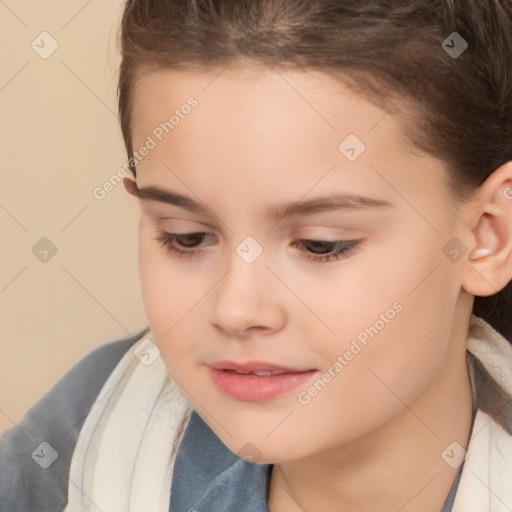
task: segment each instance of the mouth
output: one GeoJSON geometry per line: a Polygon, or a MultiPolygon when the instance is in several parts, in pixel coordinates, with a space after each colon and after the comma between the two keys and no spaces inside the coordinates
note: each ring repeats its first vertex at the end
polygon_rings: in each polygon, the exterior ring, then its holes
{"type": "Polygon", "coordinates": [[[298,373],[312,370],[309,368],[304,369],[288,367],[269,362],[259,361],[249,361],[244,363],[240,363],[227,360],[222,360],[207,365],[215,369],[224,370],[231,370],[241,374],[268,372],[272,372],[272,374],[289,373],[298,373]]]}
{"type": "Polygon", "coordinates": [[[278,371],[265,370],[259,371],[239,371],[228,369],[223,369],[223,371],[234,373],[241,375],[250,375],[265,376],[269,376],[278,375],[284,373],[290,373],[292,372],[278,371]]]}
{"type": "Polygon", "coordinates": [[[208,365],[210,376],[213,382],[222,393],[238,400],[259,402],[271,399],[302,384],[306,384],[318,370],[312,369],[305,369],[285,367],[271,363],[260,362],[237,363],[229,361],[220,361],[208,365]]]}

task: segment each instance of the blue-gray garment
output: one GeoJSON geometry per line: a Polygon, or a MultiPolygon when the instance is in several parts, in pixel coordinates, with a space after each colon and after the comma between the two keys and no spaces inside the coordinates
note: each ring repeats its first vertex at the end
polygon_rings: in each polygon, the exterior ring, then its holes
{"type": "MultiPolygon", "coordinates": [[[[147,328],[131,337],[108,343],[94,350],[75,365],[27,413],[21,422],[6,432],[0,450],[0,512],[62,512],[66,505],[70,463],[81,428],[96,398],[113,369],[126,352],[150,328],[147,328]],[[36,462],[42,442],[46,442],[58,452],[58,458],[46,469],[36,462]]],[[[171,489],[170,512],[268,512],[267,501],[269,479],[273,466],[253,463],[240,458],[228,449],[196,413],[192,413],[177,454],[171,489]]],[[[478,406],[501,422],[500,411],[492,408],[504,402],[499,387],[483,366],[476,361],[475,382],[473,388],[473,420],[478,406]]],[[[441,512],[450,512],[463,466],[461,466],[445,504],[441,512]]]]}
{"type": "Polygon", "coordinates": [[[134,336],[105,344],[91,352],[70,369],[26,414],[18,424],[7,431],[0,447],[0,512],[61,512],[66,507],[68,478],[72,455],[81,429],[93,403],[113,369],[126,352],[150,328],[146,328],[134,336]],[[37,455],[41,453],[38,447],[45,441],[56,450],[58,457],[46,470],[36,463],[37,455]]]}

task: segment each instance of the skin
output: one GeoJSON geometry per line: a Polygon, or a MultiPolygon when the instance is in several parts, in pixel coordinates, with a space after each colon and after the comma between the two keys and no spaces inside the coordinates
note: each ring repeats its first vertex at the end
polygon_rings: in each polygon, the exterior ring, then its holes
{"type": "MultiPolygon", "coordinates": [[[[512,165],[498,168],[466,205],[455,205],[444,186],[445,163],[411,148],[398,121],[327,75],[317,72],[266,69],[246,62],[221,71],[171,70],[143,75],[133,93],[132,137],[134,149],[144,144],[148,135],[193,95],[199,104],[137,164],[137,187],[159,186],[206,204],[209,214],[199,214],[152,200],[140,200],[139,261],[142,294],[150,326],[169,372],[185,397],[230,450],[237,453],[250,442],[257,462],[274,464],[267,502],[271,512],[369,510],[440,512],[458,469],[450,467],[440,455],[454,441],[467,448],[472,402],[465,350],[474,294],[493,295],[512,278],[511,199],[512,165]],[[318,370],[310,383],[263,402],[237,400],[220,392],[212,383],[206,364],[223,359],[239,361],[260,360],[298,368],[318,370]],[[267,205],[319,196],[334,191],[355,193],[393,203],[387,208],[340,210],[270,220],[262,214],[267,205]],[[350,347],[351,341],[397,302],[403,309],[306,405],[297,398],[350,347]],[[317,262],[310,248],[297,248],[292,242],[302,240],[364,240],[356,250],[338,261],[317,262]],[[207,232],[209,236],[187,242],[197,244],[195,257],[178,257],[155,240],[159,230],[180,233],[207,232]],[[363,141],[367,149],[351,163],[337,147],[352,132],[363,141]],[[250,235],[264,250],[250,265],[235,250],[250,235]],[[455,263],[445,256],[442,248],[455,235],[468,251],[455,263]],[[478,256],[481,248],[489,249],[489,255],[478,256]]],[[[126,190],[134,195],[133,180],[125,178],[126,190]]]]}

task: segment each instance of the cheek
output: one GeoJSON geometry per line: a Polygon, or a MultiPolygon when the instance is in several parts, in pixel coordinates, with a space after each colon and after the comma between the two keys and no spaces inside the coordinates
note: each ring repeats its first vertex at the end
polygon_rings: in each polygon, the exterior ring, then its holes
{"type": "MultiPolygon", "coordinates": [[[[367,310],[354,296],[354,306],[346,302],[346,322],[337,322],[337,332],[341,333],[335,338],[319,340],[325,365],[321,370],[335,377],[327,377],[328,384],[314,383],[313,387],[296,390],[303,393],[297,400],[295,411],[297,423],[304,422],[309,432],[322,432],[322,439],[313,440],[320,445],[331,445],[357,438],[374,429],[404,410],[404,404],[409,404],[424,391],[442,365],[449,342],[453,305],[448,308],[444,300],[437,300],[446,286],[446,276],[440,271],[429,283],[429,291],[408,296],[388,290],[386,297],[373,301],[367,310]],[[401,306],[391,311],[381,305],[389,306],[398,296],[401,306]],[[378,317],[382,312],[384,320],[378,317]]],[[[283,432],[282,443],[289,443],[290,449],[299,445],[305,432],[299,429],[296,436],[293,431],[283,432]]]]}
{"type": "Polygon", "coordinates": [[[159,327],[161,322],[174,310],[173,298],[175,297],[173,290],[171,275],[170,267],[162,257],[162,251],[152,239],[148,236],[141,234],[139,241],[139,269],[141,289],[146,310],[151,326],[159,327]]]}
{"type": "Polygon", "coordinates": [[[327,386],[333,391],[325,394],[318,402],[332,400],[341,395],[354,409],[363,414],[359,408],[371,403],[374,408],[394,400],[392,391],[403,390],[403,400],[417,395],[438,369],[446,355],[457,296],[457,283],[451,263],[441,253],[438,237],[424,237],[404,238],[405,242],[392,244],[372,252],[372,256],[363,258],[351,267],[351,272],[343,275],[336,288],[343,291],[335,294],[325,313],[336,335],[327,334],[318,339],[316,349],[321,351],[327,369],[335,363],[340,355],[343,359],[343,369],[337,375],[342,375],[327,386]],[[353,388],[358,390],[356,399],[352,404],[353,388]]]}
{"type": "Polygon", "coordinates": [[[154,334],[160,338],[164,334],[171,334],[180,320],[197,300],[193,281],[188,281],[185,274],[180,271],[180,267],[175,258],[168,254],[167,250],[160,246],[158,242],[153,239],[156,235],[147,230],[141,230],[139,236],[139,272],[142,296],[148,319],[154,334]]]}
{"type": "Polygon", "coordinates": [[[142,295],[147,318],[162,358],[171,375],[177,376],[179,381],[187,380],[187,376],[191,375],[197,363],[197,354],[204,340],[205,322],[204,299],[212,285],[209,281],[209,276],[194,270],[192,265],[182,262],[152,239],[157,236],[148,229],[141,229],[139,235],[139,270],[142,295]]]}
{"type": "Polygon", "coordinates": [[[456,281],[452,275],[453,270],[437,257],[436,250],[427,249],[422,257],[417,257],[413,260],[415,264],[408,267],[397,265],[392,273],[399,284],[388,283],[391,291],[387,292],[388,302],[398,301],[402,309],[369,343],[365,354],[361,361],[365,368],[372,370],[372,378],[382,379],[381,386],[386,384],[404,400],[411,399],[421,391],[428,381],[432,379],[441,366],[449,348],[451,330],[456,304],[456,281]]]}

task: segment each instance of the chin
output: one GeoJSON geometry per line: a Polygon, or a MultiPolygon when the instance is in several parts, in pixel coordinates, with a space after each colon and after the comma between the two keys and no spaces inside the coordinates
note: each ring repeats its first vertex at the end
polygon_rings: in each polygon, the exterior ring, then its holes
{"type": "Polygon", "coordinates": [[[240,457],[250,462],[264,465],[265,464],[271,464],[282,463],[291,460],[289,451],[286,455],[279,449],[262,449],[252,443],[245,443],[242,447],[237,450],[230,449],[231,451],[240,457]]]}
{"type": "Polygon", "coordinates": [[[253,463],[264,464],[272,464],[285,462],[296,458],[296,451],[292,445],[283,443],[282,440],[277,438],[271,441],[268,439],[259,439],[260,436],[256,434],[253,436],[249,433],[236,435],[232,438],[227,434],[220,439],[229,450],[238,456],[253,463]]]}

